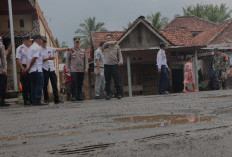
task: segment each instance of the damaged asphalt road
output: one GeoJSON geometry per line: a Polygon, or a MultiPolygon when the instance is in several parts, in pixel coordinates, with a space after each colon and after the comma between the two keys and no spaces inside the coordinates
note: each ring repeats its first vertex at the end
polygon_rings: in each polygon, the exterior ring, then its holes
{"type": "Polygon", "coordinates": [[[182,157],[191,156],[231,156],[232,152],[231,146],[232,142],[232,90],[223,90],[221,91],[214,91],[193,93],[147,96],[142,96],[130,98],[124,98],[121,100],[112,99],[111,101],[99,100],[93,100],[76,103],[67,102],[63,104],[37,107],[23,107],[15,104],[8,108],[0,108],[0,157],[10,157],[14,156],[21,157],[30,157],[34,156],[43,157],[66,156],[97,156],[101,157],[118,156],[178,156],[182,157]]]}

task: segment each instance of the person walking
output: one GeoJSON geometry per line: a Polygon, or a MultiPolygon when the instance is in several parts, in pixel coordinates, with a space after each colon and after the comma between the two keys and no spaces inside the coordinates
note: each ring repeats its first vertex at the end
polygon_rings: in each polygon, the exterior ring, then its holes
{"type": "Polygon", "coordinates": [[[85,50],[80,48],[80,38],[76,37],[74,37],[73,40],[74,44],[74,48],[73,51],[67,53],[66,64],[67,72],[71,72],[71,77],[72,83],[71,81],[72,91],[72,101],[83,101],[83,99],[81,95],[82,93],[82,89],[84,78],[84,74],[87,73],[88,73],[89,66],[88,62],[88,58],[86,55],[85,50]]]}
{"type": "Polygon", "coordinates": [[[44,81],[42,67],[43,62],[41,50],[41,46],[43,41],[43,39],[41,35],[36,35],[33,37],[34,41],[34,42],[28,50],[28,55],[27,53],[29,67],[28,65],[28,67],[25,71],[29,70],[29,72],[31,80],[31,96],[32,104],[35,105],[49,105],[41,102],[41,98],[43,86],[44,81]]]}
{"type": "Polygon", "coordinates": [[[101,42],[100,43],[98,49],[95,51],[94,56],[94,66],[95,80],[96,78],[95,83],[95,99],[101,99],[100,94],[100,90],[103,89],[104,91],[105,87],[105,83],[104,70],[104,58],[103,51],[104,47],[103,47],[105,42],[103,41],[101,42]]]}
{"type": "Polygon", "coordinates": [[[120,72],[120,66],[124,65],[123,64],[123,59],[120,47],[119,46],[115,40],[114,42],[114,37],[112,34],[108,34],[106,39],[110,40],[104,44],[104,68],[105,82],[106,82],[105,86],[106,96],[106,100],[110,100],[111,98],[111,89],[110,91],[111,79],[113,78],[116,89],[116,95],[117,99],[121,99],[122,89],[121,77],[120,72]]]}
{"type": "Polygon", "coordinates": [[[158,45],[160,45],[160,50],[158,51],[157,58],[157,64],[159,76],[159,80],[158,89],[159,94],[168,94],[169,92],[167,91],[168,81],[169,79],[168,72],[170,72],[170,70],[167,64],[166,51],[165,53],[166,47],[166,46],[164,42],[162,42],[158,45]]]}
{"type": "Polygon", "coordinates": [[[68,48],[57,48],[47,47],[47,41],[46,37],[43,37],[42,48],[41,50],[43,62],[42,66],[44,79],[44,84],[43,89],[44,99],[45,103],[49,103],[49,101],[48,88],[47,90],[49,79],[50,79],[53,91],[54,101],[55,104],[62,103],[63,103],[59,98],[57,84],[57,76],[55,72],[54,59],[55,59],[54,54],[54,53],[58,52],[62,52],[72,50],[68,48]]]}
{"type": "Polygon", "coordinates": [[[30,76],[28,72],[29,71],[26,71],[28,65],[28,61],[27,54],[29,48],[32,44],[33,39],[28,35],[23,37],[23,44],[19,46],[16,50],[16,60],[21,70],[20,75],[20,81],[22,85],[22,91],[24,103],[24,105],[30,105],[32,103],[31,100],[31,87],[30,76]]]}
{"type": "Polygon", "coordinates": [[[1,97],[0,103],[0,107],[10,106],[10,104],[7,104],[5,101],[6,92],[7,84],[7,62],[5,52],[5,48],[3,44],[3,40],[1,36],[0,37],[0,99],[1,97]]]}
{"type": "Polygon", "coordinates": [[[187,84],[192,84],[193,92],[198,92],[198,89],[197,91],[195,86],[194,79],[194,78],[192,66],[192,58],[190,57],[187,58],[187,63],[185,65],[184,70],[185,72],[184,77],[185,75],[184,83],[184,87],[183,92],[185,92],[185,93],[189,91],[188,89],[187,91],[187,84]]]}
{"type": "Polygon", "coordinates": [[[68,100],[66,101],[71,101],[71,75],[70,70],[68,73],[64,64],[63,72],[63,76],[62,85],[65,86],[65,91],[67,95],[66,99],[68,100]]]}

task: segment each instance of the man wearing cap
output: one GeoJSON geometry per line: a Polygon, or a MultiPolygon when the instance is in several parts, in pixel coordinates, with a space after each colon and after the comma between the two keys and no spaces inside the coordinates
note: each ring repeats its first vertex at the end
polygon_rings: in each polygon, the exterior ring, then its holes
{"type": "Polygon", "coordinates": [[[169,92],[167,90],[168,82],[169,78],[168,73],[167,71],[171,71],[170,70],[167,64],[167,60],[165,52],[166,48],[166,46],[164,42],[162,42],[158,45],[160,45],[160,50],[158,51],[157,58],[157,62],[158,72],[160,76],[159,81],[158,90],[159,94],[168,94],[169,92]]]}
{"type": "Polygon", "coordinates": [[[1,97],[0,103],[0,107],[9,106],[9,104],[5,103],[5,97],[7,85],[7,62],[5,53],[5,49],[3,44],[3,40],[1,36],[0,37],[0,99],[1,97]]]}
{"type": "Polygon", "coordinates": [[[34,43],[31,46],[28,51],[27,58],[28,56],[28,64],[29,64],[28,68],[31,80],[31,98],[33,105],[48,105],[46,104],[41,102],[41,98],[43,86],[44,81],[42,67],[43,62],[41,50],[41,46],[43,41],[43,39],[41,35],[36,35],[32,38],[34,39],[34,43]]]}
{"type": "Polygon", "coordinates": [[[101,42],[100,43],[98,49],[95,51],[94,56],[94,67],[95,77],[96,75],[95,80],[96,78],[95,83],[95,99],[101,99],[100,94],[100,89],[102,88],[104,91],[105,85],[104,69],[104,65],[103,60],[104,60],[103,49],[104,49],[103,46],[105,42],[103,41],[101,42]]]}
{"type": "Polygon", "coordinates": [[[47,47],[47,41],[46,37],[43,37],[42,49],[40,50],[42,51],[43,65],[42,64],[44,79],[44,88],[43,86],[44,99],[45,103],[49,103],[49,98],[47,86],[48,86],[49,79],[50,79],[53,91],[54,99],[54,103],[56,104],[61,103],[63,102],[59,100],[57,84],[57,77],[55,71],[54,62],[55,56],[54,58],[54,53],[57,52],[69,51],[72,49],[66,48],[57,48],[47,47]]]}
{"type": "Polygon", "coordinates": [[[30,105],[31,99],[29,98],[31,98],[30,77],[30,76],[27,70],[28,63],[27,54],[28,50],[32,43],[33,39],[30,38],[30,36],[24,36],[23,39],[23,44],[19,46],[16,50],[16,60],[21,70],[20,77],[20,81],[22,85],[22,90],[24,102],[24,105],[30,105]]]}
{"type": "Polygon", "coordinates": [[[109,41],[104,44],[104,72],[106,84],[105,86],[106,96],[106,100],[110,100],[111,98],[111,92],[110,87],[111,81],[111,77],[113,77],[114,82],[116,89],[116,97],[119,99],[121,99],[121,95],[122,87],[121,80],[120,71],[119,67],[123,65],[123,59],[120,47],[119,46],[116,41],[112,41],[115,39],[114,38],[112,34],[107,35],[107,37],[109,41]]]}
{"type": "Polygon", "coordinates": [[[80,48],[80,38],[76,37],[73,38],[74,43],[74,47],[73,52],[69,52],[67,53],[66,64],[67,72],[71,72],[71,78],[72,84],[71,82],[72,88],[72,101],[82,101],[83,99],[81,96],[83,83],[84,79],[84,73],[88,73],[89,64],[88,63],[88,58],[85,53],[85,50],[80,48]]]}

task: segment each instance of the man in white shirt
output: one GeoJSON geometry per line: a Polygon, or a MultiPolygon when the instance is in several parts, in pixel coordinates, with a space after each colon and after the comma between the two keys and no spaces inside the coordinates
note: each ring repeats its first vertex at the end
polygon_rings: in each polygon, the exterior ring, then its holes
{"type": "Polygon", "coordinates": [[[166,46],[164,42],[161,42],[160,45],[160,50],[158,51],[157,58],[157,63],[158,71],[160,78],[159,76],[159,81],[158,90],[159,94],[168,94],[169,92],[167,90],[168,82],[169,78],[168,73],[167,71],[171,71],[170,70],[167,64],[167,60],[165,52],[166,48],[166,46]]]}
{"type": "Polygon", "coordinates": [[[44,99],[45,103],[49,103],[49,98],[47,86],[48,86],[49,79],[50,79],[53,91],[54,98],[54,102],[55,104],[62,103],[64,103],[63,102],[59,100],[57,84],[57,77],[55,72],[54,61],[55,58],[54,55],[55,52],[60,52],[69,51],[72,49],[66,48],[57,48],[47,47],[47,41],[46,37],[43,37],[42,50],[43,66],[42,64],[44,79],[44,88],[43,86],[44,99]]]}
{"type": "Polygon", "coordinates": [[[24,105],[30,105],[31,101],[31,90],[30,86],[31,86],[30,80],[30,76],[27,70],[26,69],[28,65],[27,53],[30,46],[31,46],[33,39],[28,35],[23,37],[23,44],[19,46],[16,50],[16,60],[21,70],[20,77],[20,81],[22,85],[22,90],[24,102],[24,105]]]}
{"type": "Polygon", "coordinates": [[[48,105],[46,104],[41,102],[41,98],[43,86],[44,81],[42,67],[43,62],[41,50],[41,46],[43,41],[41,35],[36,35],[33,37],[34,41],[34,42],[28,50],[28,54],[27,55],[28,59],[28,63],[29,65],[26,71],[28,70],[30,75],[31,81],[31,96],[32,104],[35,105],[48,105]]]}

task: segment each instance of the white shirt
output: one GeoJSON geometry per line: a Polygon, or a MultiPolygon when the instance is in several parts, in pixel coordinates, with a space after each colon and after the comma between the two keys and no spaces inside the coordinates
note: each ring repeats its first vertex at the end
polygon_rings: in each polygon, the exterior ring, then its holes
{"type": "Polygon", "coordinates": [[[165,51],[162,49],[161,48],[158,52],[157,57],[157,63],[158,69],[161,69],[161,66],[163,65],[167,66],[165,67],[168,68],[166,56],[165,51]]]}
{"type": "Polygon", "coordinates": [[[35,41],[28,50],[28,55],[27,53],[28,61],[29,66],[32,60],[32,58],[37,57],[36,61],[35,62],[32,66],[30,70],[29,69],[29,73],[36,72],[34,71],[42,72],[42,66],[43,62],[42,57],[41,48],[35,41]]]}
{"type": "Polygon", "coordinates": [[[19,46],[16,50],[16,58],[20,60],[22,64],[28,64],[27,53],[29,48],[25,45],[23,44],[19,46]]]}
{"type": "MultiPolygon", "coordinates": [[[[52,56],[53,57],[55,52],[56,52],[57,49],[55,48],[49,47],[43,48],[42,46],[42,58],[45,59],[49,57],[50,56],[52,56]]],[[[49,71],[54,71],[55,69],[54,64],[54,60],[50,60],[43,62],[42,68],[48,71],[51,70],[49,71]]]]}

